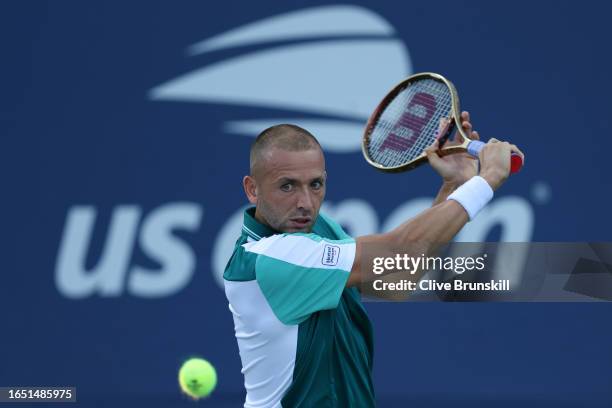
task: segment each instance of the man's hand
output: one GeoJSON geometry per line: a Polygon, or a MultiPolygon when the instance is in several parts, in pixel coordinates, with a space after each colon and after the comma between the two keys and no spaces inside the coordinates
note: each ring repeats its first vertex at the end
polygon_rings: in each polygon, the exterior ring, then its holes
{"type": "MultiPolygon", "coordinates": [[[[438,140],[426,150],[427,155],[429,162],[434,169],[443,179],[443,183],[453,189],[459,186],[474,176],[478,174],[478,161],[466,153],[453,154],[442,157],[438,154],[439,148],[438,140]]],[[[461,115],[461,120],[462,128],[469,137],[474,140],[479,140],[479,136],[477,132],[473,131],[470,119],[469,112],[463,111],[461,115]]],[[[455,138],[452,142],[448,142],[447,146],[457,145],[463,143],[463,138],[459,132],[456,132],[455,138]]],[[[448,119],[442,119],[439,128],[439,134],[444,134],[450,123],[448,119]]]]}
{"type": "Polygon", "coordinates": [[[479,158],[481,166],[480,176],[486,180],[494,191],[503,184],[510,174],[510,160],[511,152],[515,152],[519,154],[524,161],[524,154],[514,145],[507,142],[502,142],[492,137],[479,153],[479,158]]]}

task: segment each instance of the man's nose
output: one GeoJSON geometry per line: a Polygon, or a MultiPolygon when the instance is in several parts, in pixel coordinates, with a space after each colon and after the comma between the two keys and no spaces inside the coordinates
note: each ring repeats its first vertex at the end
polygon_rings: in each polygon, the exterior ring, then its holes
{"type": "Polygon", "coordinates": [[[314,202],[313,198],[309,189],[304,189],[302,190],[301,190],[298,196],[297,206],[299,210],[300,209],[311,211],[313,207],[313,202],[314,202]]]}

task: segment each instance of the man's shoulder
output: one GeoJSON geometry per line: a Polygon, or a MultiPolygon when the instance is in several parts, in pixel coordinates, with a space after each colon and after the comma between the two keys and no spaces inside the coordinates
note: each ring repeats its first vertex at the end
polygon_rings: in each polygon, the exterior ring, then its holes
{"type": "Polygon", "coordinates": [[[243,245],[247,243],[249,239],[247,235],[243,233],[236,242],[233,252],[226,266],[223,276],[224,279],[230,281],[248,281],[255,280],[255,265],[257,254],[246,251],[243,245]]]}
{"type": "Polygon", "coordinates": [[[224,279],[231,281],[245,281],[256,280],[256,265],[258,256],[263,254],[267,257],[277,258],[293,264],[302,265],[303,262],[298,262],[308,250],[319,251],[329,250],[324,244],[331,240],[336,245],[354,244],[354,239],[347,234],[337,222],[325,214],[319,213],[315,226],[311,233],[282,233],[257,239],[254,238],[245,230],[237,241],[232,255],[228,262],[223,275],[224,279]]]}

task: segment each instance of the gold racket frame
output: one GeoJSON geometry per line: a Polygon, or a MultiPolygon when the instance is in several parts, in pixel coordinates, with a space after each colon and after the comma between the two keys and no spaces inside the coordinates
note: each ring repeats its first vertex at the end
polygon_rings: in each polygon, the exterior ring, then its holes
{"type": "Polygon", "coordinates": [[[362,143],[362,152],[367,162],[374,167],[385,172],[400,172],[413,169],[423,164],[428,161],[425,151],[420,155],[411,161],[398,166],[388,167],[375,162],[369,157],[367,146],[370,141],[370,136],[373,129],[383,111],[388,105],[397,95],[401,91],[411,82],[424,79],[433,79],[443,82],[450,89],[451,95],[451,109],[452,119],[455,123],[455,127],[463,138],[463,143],[459,145],[448,146],[441,149],[439,153],[444,156],[449,154],[467,152],[467,146],[471,140],[461,126],[459,99],[455,86],[447,79],[440,74],[429,72],[418,73],[406,78],[393,87],[387,94],[379,104],[368,120],[364,132],[362,143]]]}

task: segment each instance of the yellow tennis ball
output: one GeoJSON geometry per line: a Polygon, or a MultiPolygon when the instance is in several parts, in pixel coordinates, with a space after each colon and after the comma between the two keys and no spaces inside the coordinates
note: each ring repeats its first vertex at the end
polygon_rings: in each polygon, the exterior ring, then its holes
{"type": "Polygon", "coordinates": [[[208,396],[215,388],[217,381],[217,376],[216,371],[212,365],[206,360],[199,358],[191,358],[183,363],[179,371],[179,384],[183,392],[194,399],[197,399],[208,396]]]}

